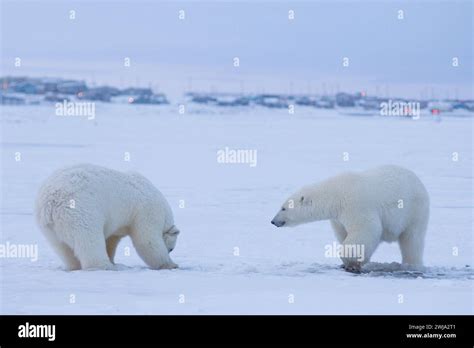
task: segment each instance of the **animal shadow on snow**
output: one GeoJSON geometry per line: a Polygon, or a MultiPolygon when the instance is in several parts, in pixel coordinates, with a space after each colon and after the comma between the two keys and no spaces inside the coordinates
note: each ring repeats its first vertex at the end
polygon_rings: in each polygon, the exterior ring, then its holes
{"type": "Polygon", "coordinates": [[[341,266],[333,265],[329,265],[313,264],[302,272],[313,273],[326,273],[331,270],[334,271],[343,272],[350,276],[375,277],[395,278],[418,279],[474,279],[474,271],[468,264],[464,268],[430,267],[415,267],[395,262],[387,263],[370,262],[362,267],[360,274],[346,272],[341,266]]]}

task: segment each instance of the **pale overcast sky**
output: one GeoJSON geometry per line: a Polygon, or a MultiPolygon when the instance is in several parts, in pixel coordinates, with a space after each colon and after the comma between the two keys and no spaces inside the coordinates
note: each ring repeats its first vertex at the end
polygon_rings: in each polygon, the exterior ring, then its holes
{"type": "Polygon", "coordinates": [[[80,77],[98,82],[152,84],[166,91],[168,85],[177,89],[201,82],[211,88],[239,88],[267,90],[292,89],[296,91],[312,90],[318,92],[325,88],[387,90],[393,93],[408,91],[417,97],[433,88],[439,93],[457,93],[462,95],[471,94],[473,63],[473,1],[327,1],[305,2],[284,1],[166,2],[136,1],[1,1],[2,74],[80,77]],[[123,66],[124,57],[130,57],[132,65],[129,69],[123,66]],[[22,58],[22,67],[14,68],[14,57],[22,58]],[[342,57],[349,57],[349,68],[342,67],[342,57]],[[232,66],[234,57],[240,57],[240,68],[232,66]],[[295,20],[288,20],[288,10],[295,10],[295,20]],[[179,9],[185,10],[185,20],[178,19],[179,9]],[[459,59],[459,67],[452,67],[453,56],[459,59]],[[399,10],[403,10],[404,20],[398,20],[399,10]],[[69,19],[70,10],[74,10],[76,19],[69,19]]]}

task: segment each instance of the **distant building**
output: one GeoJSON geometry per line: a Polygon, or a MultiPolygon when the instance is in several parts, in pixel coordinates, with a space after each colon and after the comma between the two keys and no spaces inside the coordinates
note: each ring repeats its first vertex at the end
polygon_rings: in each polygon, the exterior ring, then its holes
{"type": "Polygon", "coordinates": [[[45,86],[41,84],[36,82],[30,81],[26,81],[22,82],[12,83],[10,85],[10,89],[14,91],[14,92],[28,94],[42,94],[45,92],[44,87],[45,86]]]}
{"type": "Polygon", "coordinates": [[[20,97],[6,94],[2,93],[0,93],[0,104],[5,105],[21,105],[25,104],[25,99],[20,97]]]}
{"type": "Polygon", "coordinates": [[[90,88],[84,91],[79,92],[77,95],[78,98],[81,99],[97,101],[110,102],[112,96],[115,96],[119,94],[119,90],[115,88],[109,87],[98,87],[96,88],[90,88]]]}
{"type": "Polygon", "coordinates": [[[61,79],[49,78],[45,78],[41,80],[42,85],[44,86],[44,90],[46,93],[51,92],[58,92],[58,84],[60,84],[62,80],[61,79]]]}
{"type": "Polygon", "coordinates": [[[336,105],[340,107],[351,107],[355,106],[355,101],[356,99],[357,98],[352,95],[347,93],[337,93],[336,96],[336,105]]]}
{"type": "Polygon", "coordinates": [[[70,80],[66,81],[63,81],[57,84],[57,92],[65,94],[73,94],[77,95],[78,93],[86,91],[88,89],[86,84],[82,81],[77,81],[70,80]]]}
{"type": "MultiPolygon", "coordinates": [[[[259,105],[270,108],[287,108],[292,104],[328,109],[339,107],[344,114],[357,115],[373,115],[375,110],[380,109],[382,103],[416,103],[417,109],[427,109],[433,113],[457,111],[460,115],[461,111],[474,112],[474,101],[454,99],[446,100],[420,100],[401,98],[384,98],[376,96],[367,96],[366,92],[350,93],[343,92],[328,96],[275,94],[250,94],[244,95],[236,93],[201,93],[189,92],[185,94],[187,102],[195,103],[215,107],[235,107],[259,105]]],[[[82,100],[135,104],[152,104],[157,105],[170,104],[165,94],[160,93],[154,94],[151,88],[140,88],[132,87],[121,90],[115,87],[104,86],[89,88],[84,81],[55,78],[33,78],[22,76],[6,76],[0,78],[1,104],[17,105],[26,104],[30,105],[45,102],[56,102],[82,100]]]]}

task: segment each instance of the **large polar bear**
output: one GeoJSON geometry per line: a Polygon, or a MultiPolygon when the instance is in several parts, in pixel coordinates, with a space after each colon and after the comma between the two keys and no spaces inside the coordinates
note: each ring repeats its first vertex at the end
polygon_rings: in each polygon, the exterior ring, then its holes
{"type": "Polygon", "coordinates": [[[142,175],[135,173],[123,173],[94,165],[82,164],[55,171],[40,188],[36,203],[36,216],[38,224],[50,243],[66,265],[67,270],[88,269],[120,269],[114,262],[115,251],[120,240],[125,236],[130,236],[139,255],[152,269],[169,269],[178,267],[168,256],[175,246],[179,230],[175,227],[172,211],[164,196],[142,175]]]}
{"type": "Polygon", "coordinates": [[[330,220],[334,231],[338,240],[343,246],[342,250],[352,250],[344,246],[363,246],[364,254],[362,258],[344,255],[340,256],[347,271],[358,272],[363,264],[369,261],[372,255],[381,241],[391,242],[398,241],[401,251],[403,263],[416,266],[422,266],[424,240],[429,218],[429,196],[423,184],[413,172],[404,168],[392,165],[387,165],[359,173],[348,172],[328,179],[318,184],[306,186],[288,198],[271,222],[277,227],[290,226],[321,220],[330,220]]]}

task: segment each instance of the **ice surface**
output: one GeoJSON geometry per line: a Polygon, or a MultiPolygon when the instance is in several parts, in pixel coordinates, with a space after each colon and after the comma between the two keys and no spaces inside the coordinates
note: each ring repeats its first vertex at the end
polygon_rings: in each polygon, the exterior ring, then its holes
{"type": "Polygon", "coordinates": [[[285,110],[271,110],[259,107],[248,110],[188,107],[184,115],[179,115],[177,105],[159,106],[110,105],[97,103],[95,120],[78,117],[56,117],[53,105],[2,107],[1,243],[38,243],[40,257],[36,263],[26,259],[1,259],[1,313],[20,314],[351,314],[473,314],[472,173],[472,118],[442,117],[439,123],[426,116],[417,121],[397,118],[343,116],[332,110],[318,110],[300,107],[293,116],[285,110]],[[32,212],[35,195],[40,184],[52,171],[62,166],[88,161],[120,170],[137,170],[149,178],[167,197],[174,211],[176,222],[182,232],[171,258],[181,266],[178,270],[156,271],[147,269],[127,239],[120,244],[116,261],[129,267],[125,271],[66,272],[36,226],[32,212]],[[396,244],[382,244],[360,274],[347,273],[340,268],[340,259],[324,257],[324,246],[333,243],[335,238],[327,221],[286,229],[276,229],[269,222],[287,196],[300,187],[346,170],[361,170],[387,163],[405,166],[417,172],[431,195],[431,215],[425,250],[425,270],[410,270],[400,265],[400,253],[396,244]],[[227,147],[237,149],[254,149],[258,151],[258,165],[254,168],[244,164],[221,164],[216,162],[216,151],[227,147]],[[131,154],[131,162],[123,161],[125,151],[131,154]],[[15,152],[21,152],[22,161],[15,161],[15,152]],[[349,152],[349,161],[343,161],[343,152],[349,152]],[[454,151],[459,154],[459,161],[452,161],[454,151]],[[185,201],[185,208],[179,208],[180,199],[185,201]]]}

